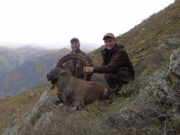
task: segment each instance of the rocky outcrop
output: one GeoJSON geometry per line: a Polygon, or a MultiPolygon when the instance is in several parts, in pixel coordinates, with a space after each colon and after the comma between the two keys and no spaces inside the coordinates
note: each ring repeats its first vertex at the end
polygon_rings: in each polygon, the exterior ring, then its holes
{"type": "Polygon", "coordinates": [[[32,110],[32,113],[35,113],[36,111],[41,109],[42,107],[47,106],[53,106],[54,105],[56,101],[55,97],[54,97],[50,94],[48,92],[44,92],[37,103],[35,105],[32,110]]]}
{"type": "Polygon", "coordinates": [[[152,107],[149,103],[145,103],[138,101],[137,102],[133,102],[127,105],[120,110],[115,114],[109,117],[111,118],[109,119],[112,124],[117,127],[119,126],[129,128],[127,127],[132,127],[136,128],[136,126],[141,126],[148,125],[153,119],[154,118],[159,116],[160,112],[159,111],[161,110],[152,109],[152,107]]]}
{"type": "Polygon", "coordinates": [[[47,92],[45,91],[42,95],[39,100],[34,106],[32,109],[32,110],[27,117],[28,121],[31,121],[33,123],[38,119],[40,118],[42,114],[48,110],[49,110],[54,106],[56,101],[55,97],[54,97],[47,92]]]}
{"type": "Polygon", "coordinates": [[[23,114],[21,114],[21,117],[19,117],[20,113],[20,109],[17,109],[16,113],[14,113],[12,117],[13,117],[13,121],[8,125],[4,131],[3,135],[21,135],[24,130],[24,126],[29,127],[27,126],[32,126],[43,114],[44,113],[51,109],[55,104],[56,99],[51,95],[47,92],[45,91],[42,95],[39,100],[34,106],[31,112],[23,114]]]}
{"type": "MultiPolygon", "coordinates": [[[[163,126],[168,120],[172,121],[168,118],[169,116],[173,117],[177,114],[168,113],[167,108],[179,107],[180,105],[180,49],[174,49],[170,57],[170,61],[169,66],[168,68],[162,71],[160,70],[156,71],[149,79],[149,85],[144,89],[140,90],[139,99],[138,99],[127,105],[114,114],[110,116],[109,121],[112,126],[119,127],[124,127],[133,129],[140,128],[144,129],[147,128],[146,132],[147,131],[149,130],[148,126],[159,123],[158,124],[163,126]]],[[[164,134],[163,133],[162,131],[158,133],[158,131],[154,131],[150,134],[164,134]]],[[[174,133],[174,131],[170,131],[170,129],[165,129],[164,133],[168,132],[174,133]]],[[[178,117],[174,118],[175,119],[180,118],[179,114],[178,117]]]]}
{"type": "Polygon", "coordinates": [[[18,130],[18,120],[16,120],[18,119],[14,120],[14,122],[10,123],[6,128],[3,134],[1,135],[20,135],[19,131],[18,130]]]}
{"type": "Polygon", "coordinates": [[[164,71],[160,72],[156,72],[150,79],[150,86],[148,86],[151,91],[153,91],[153,94],[160,99],[158,100],[160,100],[167,103],[175,105],[180,105],[180,50],[178,49],[174,49],[170,57],[170,63],[168,69],[164,71]]]}
{"type": "Polygon", "coordinates": [[[168,49],[174,48],[174,49],[178,47],[179,45],[180,47],[180,40],[176,38],[170,38],[166,40],[164,44],[163,42],[160,47],[162,47],[168,49]]]}

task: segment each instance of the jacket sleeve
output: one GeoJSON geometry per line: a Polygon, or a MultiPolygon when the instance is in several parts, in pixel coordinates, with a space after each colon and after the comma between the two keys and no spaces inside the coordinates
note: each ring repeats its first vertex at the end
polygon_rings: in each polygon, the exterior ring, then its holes
{"type": "Polygon", "coordinates": [[[114,56],[111,58],[111,60],[108,65],[104,65],[93,67],[93,72],[96,73],[105,73],[112,72],[116,72],[116,70],[125,65],[128,60],[129,62],[129,59],[126,51],[124,50],[119,51],[115,52],[114,56]]]}
{"type": "MultiPolygon", "coordinates": [[[[85,73],[83,79],[87,81],[89,81],[90,80],[93,73],[87,73],[89,74],[85,73]]],[[[90,65],[88,66],[93,67],[93,63],[92,60],[90,56],[86,54],[85,56],[87,60],[90,64],[90,65]]]]}

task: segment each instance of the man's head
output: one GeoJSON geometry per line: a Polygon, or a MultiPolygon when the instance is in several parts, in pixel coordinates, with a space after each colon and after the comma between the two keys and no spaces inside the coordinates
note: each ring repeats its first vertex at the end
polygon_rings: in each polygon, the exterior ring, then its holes
{"type": "Polygon", "coordinates": [[[116,43],[116,39],[114,35],[111,33],[106,33],[103,38],[106,48],[109,50],[113,49],[116,43]]]}
{"type": "Polygon", "coordinates": [[[78,38],[75,37],[70,40],[71,46],[72,51],[74,52],[78,51],[80,47],[80,43],[78,38]]]}

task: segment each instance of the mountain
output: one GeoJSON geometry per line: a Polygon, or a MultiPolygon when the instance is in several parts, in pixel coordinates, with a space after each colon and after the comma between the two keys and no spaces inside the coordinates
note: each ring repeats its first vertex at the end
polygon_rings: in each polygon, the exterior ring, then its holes
{"type": "MultiPolygon", "coordinates": [[[[85,52],[88,53],[95,50],[97,48],[99,47],[96,47],[100,45],[96,43],[92,44],[90,44],[85,42],[81,42],[80,45],[80,49],[85,52]]],[[[71,49],[71,47],[72,46],[69,45],[65,46],[65,48],[71,49]]]]}
{"type": "Polygon", "coordinates": [[[15,51],[19,54],[23,56],[23,62],[26,62],[36,57],[44,55],[50,53],[51,53],[59,51],[57,49],[55,50],[46,49],[42,47],[35,45],[28,45],[15,49],[15,51]]]}
{"type": "MultiPolygon", "coordinates": [[[[37,87],[19,94],[20,95],[0,99],[0,128],[0,132],[5,134],[9,133],[13,134],[21,132],[23,134],[33,134],[37,135],[42,134],[50,134],[54,135],[59,134],[100,134],[104,135],[109,134],[121,134],[128,135],[135,134],[139,135],[143,134],[150,135],[161,135],[163,134],[176,135],[180,134],[180,101],[180,75],[179,71],[180,67],[180,49],[176,49],[180,47],[180,14],[180,0],[176,0],[174,3],[158,13],[151,16],[126,33],[117,37],[117,42],[125,45],[125,47],[136,70],[136,77],[135,81],[127,85],[124,85],[121,90],[121,97],[115,97],[113,104],[107,104],[106,101],[96,101],[91,104],[87,105],[80,111],[75,111],[69,110],[64,106],[49,104],[47,103],[52,103],[52,96],[50,95],[56,96],[56,90],[49,90],[51,85],[50,83],[43,84],[37,87]],[[133,89],[134,93],[125,95],[122,92],[133,89]],[[42,103],[43,100],[44,102],[38,110],[38,103],[42,103]],[[42,97],[47,92],[51,94],[42,97]],[[176,104],[173,103],[177,97],[178,97],[176,104]],[[32,113],[35,108],[36,112],[32,113]]],[[[105,47],[103,46],[90,53],[93,58],[94,66],[103,62],[99,52],[105,47]]]]}
{"type": "Polygon", "coordinates": [[[19,66],[23,61],[23,59],[22,55],[18,54],[19,53],[15,51],[7,48],[5,47],[0,46],[0,76],[9,71],[19,66]]]}
{"type": "Polygon", "coordinates": [[[51,71],[59,59],[66,54],[70,52],[70,50],[66,49],[61,49],[61,50],[55,53],[46,54],[35,58],[29,61],[14,69],[2,76],[1,75],[0,82],[0,96],[14,95],[39,85],[46,82],[47,81],[46,76],[47,73],[51,71]]]}
{"type": "Polygon", "coordinates": [[[52,50],[48,49],[45,49],[36,45],[27,45],[22,47],[14,49],[15,48],[8,48],[1,46],[0,47],[0,76],[1,76],[6,73],[15,68],[19,67],[20,65],[25,63],[29,61],[34,58],[47,54],[52,53],[54,53],[58,51],[57,49],[52,50]]]}

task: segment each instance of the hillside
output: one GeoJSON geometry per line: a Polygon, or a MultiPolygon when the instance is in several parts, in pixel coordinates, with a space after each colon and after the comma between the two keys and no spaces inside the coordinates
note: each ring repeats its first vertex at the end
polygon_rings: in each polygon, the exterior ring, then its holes
{"type": "MultiPolygon", "coordinates": [[[[140,135],[144,134],[149,135],[160,135],[165,134],[172,135],[176,135],[180,134],[180,72],[180,49],[176,49],[180,46],[180,0],[175,0],[177,1],[158,13],[153,15],[123,35],[117,37],[118,43],[124,44],[135,67],[136,73],[136,80],[128,85],[123,86],[122,91],[126,91],[131,90],[135,92],[130,95],[125,95],[115,98],[115,100],[112,104],[108,104],[104,101],[96,101],[77,112],[73,112],[61,106],[45,104],[50,100],[52,104],[52,97],[48,96],[46,103],[42,104],[39,108],[37,106],[41,98],[40,97],[46,90],[57,99],[56,90],[49,90],[51,85],[48,83],[44,84],[30,90],[23,92],[16,96],[0,99],[0,120],[4,122],[0,122],[0,129],[1,133],[17,133],[38,135],[43,134],[47,135],[52,133],[53,135],[60,134],[64,135],[71,134],[79,135],[80,134],[100,134],[105,135],[109,134],[122,135],[140,135]],[[38,108],[36,112],[32,114],[33,108],[38,108]]],[[[99,52],[105,47],[103,46],[89,54],[93,57],[94,66],[100,64],[102,60],[99,52]]],[[[102,81],[101,77],[97,79],[100,75],[94,74],[93,79],[102,81]]]]}
{"type": "Polygon", "coordinates": [[[46,82],[47,81],[46,76],[47,73],[51,71],[56,63],[61,57],[71,51],[67,49],[62,49],[56,53],[52,53],[43,55],[39,57],[37,57],[33,59],[28,62],[23,64],[17,68],[16,68],[12,70],[6,74],[0,77],[0,96],[3,97],[11,95],[14,95],[29,89],[39,85],[46,82]]]}
{"type": "Polygon", "coordinates": [[[51,53],[54,53],[58,51],[57,49],[55,50],[48,50],[44,48],[40,47],[33,45],[35,46],[29,45],[24,46],[16,49],[14,50],[19,54],[23,56],[23,62],[27,62],[32,59],[37,57],[51,53]]]}
{"type": "Polygon", "coordinates": [[[51,53],[54,53],[58,51],[59,50],[48,50],[41,47],[29,45],[15,49],[9,48],[8,48],[1,46],[0,47],[0,76],[1,76],[6,73],[10,71],[15,68],[16,68],[25,63],[37,57],[51,53]]]}
{"type": "MultiPolygon", "coordinates": [[[[174,48],[175,48],[180,45],[180,11],[179,0],[175,0],[177,1],[173,4],[172,4],[163,10],[156,14],[151,15],[150,17],[146,19],[140,24],[134,27],[134,28],[127,32],[117,37],[117,42],[124,45],[136,69],[136,72],[142,76],[140,77],[145,77],[149,75],[155,71],[159,68],[165,66],[167,66],[169,59],[170,54],[174,48]]],[[[100,51],[105,47],[103,46],[91,53],[91,55],[93,58],[94,65],[98,65],[100,64],[102,60],[100,51]]]]}
{"type": "Polygon", "coordinates": [[[15,51],[12,50],[5,47],[0,46],[0,76],[13,69],[19,66],[22,62],[23,61],[23,57],[15,51]]]}

